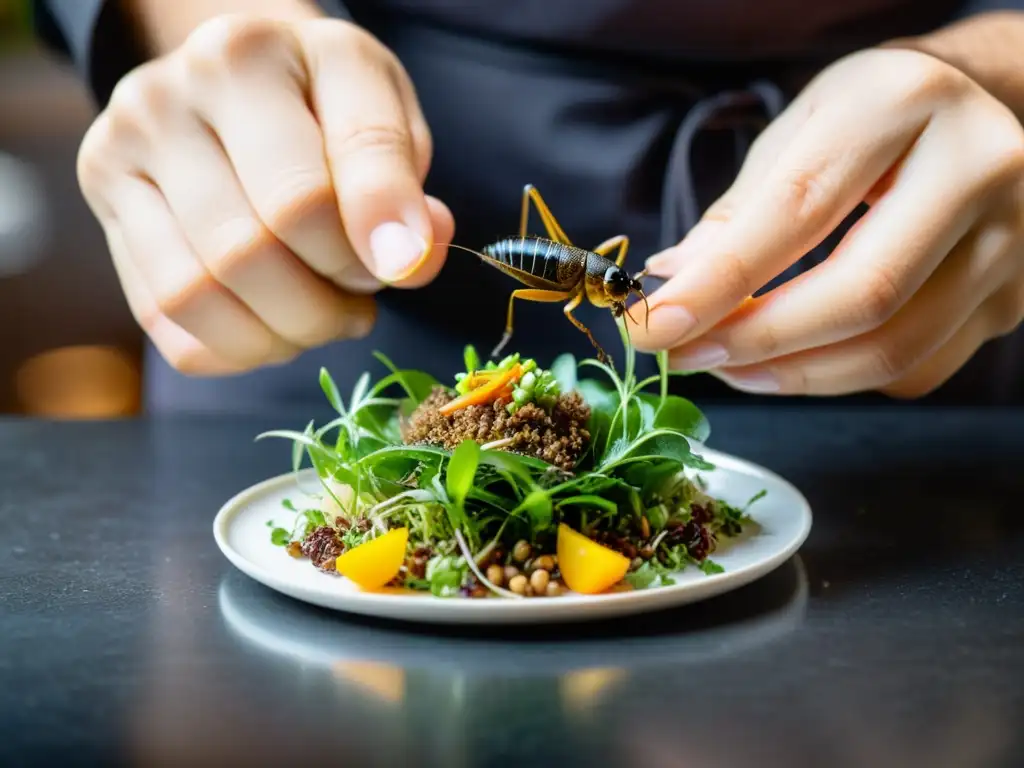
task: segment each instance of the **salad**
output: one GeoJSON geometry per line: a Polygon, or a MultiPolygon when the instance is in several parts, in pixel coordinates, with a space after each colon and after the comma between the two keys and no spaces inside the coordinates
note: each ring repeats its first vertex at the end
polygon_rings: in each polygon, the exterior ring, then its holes
{"type": "Polygon", "coordinates": [[[326,574],[346,577],[365,590],[412,592],[444,598],[529,598],[653,588],[673,584],[673,575],[691,566],[712,575],[723,570],[712,557],[722,539],[738,536],[751,521],[748,508],[763,492],[740,509],[708,494],[699,471],[714,469],[691,446],[706,441],[711,428],[701,411],[688,399],[668,394],[667,356],[658,354],[659,374],[639,381],[635,377],[635,353],[619,320],[626,356],[624,373],[598,360],[559,356],[547,368],[517,354],[483,363],[473,347],[465,347],[464,368],[447,384],[422,371],[400,369],[381,353],[375,356],[389,371],[375,382],[364,372],[345,400],[326,369],[320,371],[320,386],[338,416],[319,428],[311,421],[303,431],[275,430],[258,436],[291,439],[293,471],[298,472],[308,458],[321,483],[305,504],[284,503],[294,518],[288,528],[268,520],[272,542],[326,574]]]}

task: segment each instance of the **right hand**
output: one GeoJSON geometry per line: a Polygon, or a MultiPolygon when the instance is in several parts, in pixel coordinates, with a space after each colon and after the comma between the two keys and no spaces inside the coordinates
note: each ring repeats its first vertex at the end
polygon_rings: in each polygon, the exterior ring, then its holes
{"type": "Polygon", "coordinates": [[[109,104],[86,133],[78,157],[78,174],[84,197],[101,224],[132,313],[169,364],[190,375],[225,375],[289,361],[303,350],[337,339],[365,337],[375,322],[373,294],[385,284],[419,288],[437,277],[454,230],[452,215],[442,202],[425,196],[422,187],[431,159],[431,138],[409,78],[395,56],[368,33],[344,21],[325,19],[290,22],[243,16],[223,16],[200,25],[179,49],[136,68],[118,83],[109,104]]]}

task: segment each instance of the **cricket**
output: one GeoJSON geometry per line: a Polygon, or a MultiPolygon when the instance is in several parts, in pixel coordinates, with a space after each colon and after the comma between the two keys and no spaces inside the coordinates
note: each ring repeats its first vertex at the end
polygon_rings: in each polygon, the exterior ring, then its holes
{"type": "Polygon", "coordinates": [[[599,361],[609,363],[610,359],[587,327],[572,314],[585,298],[594,306],[610,309],[616,319],[624,313],[633,321],[624,302],[635,292],[646,304],[647,298],[639,281],[646,275],[646,269],[631,277],[623,267],[629,245],[629,238],[625,235],[615,235],[591,250],[578,247],[570,241],[538,191],[531,183],[523,188],[521,216],[518,236],[503,238],[484,247],[481,252],[455,245],[454,247],[473,253],[487,263],[513,278],[526,287],[514,290],[509,297],[505,333],[490,354],[496,359],[512,337],[515,299],[538,302],[567,302],[562,311],[571,323],[586,335],[596,350],[599,361]],[[527,234],[531,201],[540,216],[548,236],[544,238],[527,234]],[[609,256],[617,250],[614,259],[609,256]]]}

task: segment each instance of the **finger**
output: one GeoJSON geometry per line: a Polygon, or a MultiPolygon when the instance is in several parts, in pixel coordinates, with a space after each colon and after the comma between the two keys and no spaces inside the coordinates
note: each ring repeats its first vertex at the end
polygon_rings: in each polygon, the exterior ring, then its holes
{"type": "MultiPolygon", "coordinates": [[[[303,87],[303,64],[298,40],[256,24],[241,27],[215,25],[194,35],[189,42],[189,57],[181,59],[183,68],[218,71],[218,79],[209,78],[208,87],[191,89],[197,111],[215,133],[253,209],[271,233],[316,272],[352,292],[370,293],[383,287],[356,254],[345,233],[319,126],[308,106],[303,87]],[[230,86],[220,81],[230,74],[230,86]],[[222,38],[232,35],[230,45],[222,38]]],[[[179,131],[194,132],[192,124],[179,127],[179,131]]]]}
{"type": "Polygon", "coordinates": [[[962,182],[972,176],[969,162],[958,168],[945,135],[930,128],[925,131],[897,174],[887,180],[888,191],[845,236],[828,260],[770,292],[753,300],[696,340],[672,351],[671,358],[681,367],[694,371],[704,365],[745,366],[848,339],[882,326],[917,291],[973,225],[980,214],[980,199],[972,185],[962,182]],[[950,179],[957,179],[957,184],[951,188],[950,179]]]}
{"type": "Polygon", "coordinates": [[[723,230],[743,201],[749,197],[777,161],[782,149],[790,143],[797,132],[810,115],[811,105],[808,96],[805,91],[759,134],[751,146],[734,181],[726,191],[708,207],[697,224],[690,230],[681,242],[648,258],[644,264],[652,275],[667,277],[673,275],[688,258],[699,256],[710,244],[717,233],[723,230]]]}
{"type": "Polygon", "coordinates": [[[225,360],[161,313],[150,291],[132,260],[119,226],[108,222],[104,226],[108,246],[116,273],[122,286],[130,312],[136,321],[149,337],[160,354],[173,368],[187,375],[205,375],[216,376],[234,374],[244,370],[242,366],[225,360]]]}
{"type": "Polygon", "coordinates": [[[945,345],[977,312],[983,303],[1007,278],[1011,261],[1004,258],[1008,248],[1013,247],[1016,235],[1009,227],[1001,226],[993,228],[979,228],[960,243],[915,296],[886,323],[872,331],[842,342],[774,359],[764,364],[721,368],[711,373],[737,389],[760,392],[776,392],[784,394],[839,395],[881,388],[898,380],[945,345]]]}
{"type": "Polygon", "coordinates": [[[434,250],[435,235],[418,172],[410,123],[389,63],[378,54],[375,43],[356,41],[348,31],[340,39],[337,25],[306,25],[304,43],[310,72],[312,105],[322,130],[328,162],[340,204],[343,223],[350,242],[374,275],[387,283],[400,284],[424,266],[434,250]]]}
{"type": "Polygon", "coordinates": [[[234,364],[253,367],[296,354],[297,350],[275,334],[229,291],[212,276],[192,250],[159,191],[149,181],[133,176],[122,176],[112,191],[113,207],[118,213],[117,223],[129,254],[154,300],[159,313],[191,335],[217,355],[234,364]]]}
{"type": "Polygon", "coordinates": [[[208,272],[251,310],[274,334],[301,348],[312,348],[339,338],[363,337],[371,331],[374,319],[374,302],[368,297],[346,294],[310,269],[263,225],[257,212],[253,209],[224,151],[205,127],[193,118],[169,133],[160,152],[151,155],[146,171],[152,175],[191,246],[208,272]],[[190,158],[187,171],[180,166],[182,157],[190,158]]]}
{"type": "Polygon", "coordinates": [[[674,276],[651,297],[650,333],[640,328],[635,341],[640,349],[660,349],[682,343],[706,330],[821,241],[847,216],[918,135],[927,119],[912,111],[906,115],[886,109],[873,109],[865,120],[863,103],[836,101],[812,114],[763,179],[724,228],[699,256],[685,259],[674,276]]]}
{"type": "Polygon", "coordinates": [[[910,369],[901,377],[891,384],[882,387],[880,391],[892,397],[903,399],[923,397],[944,384],[962,368],[988,340],[1009,332],[1019,326],[1024,312],[1024,280],[1019,279],[1016,283],[1008,285],[1006,290],[991,296],[957,333],[936,352],[910,369]]]}

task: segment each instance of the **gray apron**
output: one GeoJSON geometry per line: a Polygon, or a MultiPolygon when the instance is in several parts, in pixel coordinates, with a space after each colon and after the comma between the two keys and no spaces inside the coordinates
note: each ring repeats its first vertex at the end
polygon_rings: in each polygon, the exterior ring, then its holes
{"type": "MultiPolygon", "coordinates": [[[[436,146],[426,188],[452,208],[456,222],[455,243],[476,248],[516,230],[522,185],[536,184],[572,241],[588,247],[623,232],[632,239],[628,268],[639,270],[645,257],[681,238],[734,177],[752,140],[816,72],[838,57],[893,37],[923,33],[980,10],[1021,7],[1021,3],[963,3],[946,0],[849,0],[843,3],[807,3],[800,0],[718,0],[714,2],[650,0],[522,0],[516,3],[425,0],[321,0],[326,11],[362,24],[396,52],[414,80],[436,146]]],[[[466,342],[488,351],[501,336],[511,280],[467,254],[452,250],[438,280],[422,290],[381,292],[377,327],[367,339],[311,350],[287,366],[221,379],[188,378],[173,371],[151,347],[146,358],[146,406],[153,411],[257,411],[284,405],[311,409],[323,405],[316,372],[325,365],[345,391],[363,370],[382,371],[370,353],[380,349],[401,366],[424,369],[445,378],[458,369],[466,342]]],[[[931,400],[1024,403],[1024,345],[1021,333],[989,344],[931,400]]],[[[63,39],[102,102],[134,54],[118,36],[116,13],[107,12],[90,39],[68,20],[96,1],[51,0],[43,23],[63,22],[63,39]],[[120,47],[99,49],[95,40],[119,41],[120,47]]],[[[554,306],[520,302],[516,309],[515,335],[509,347],[546,363],[563,350],[590,357],[594,349],[554,306]]],[[[577,314],[612,355],[621,357],[621,344],[608,314],[585,306],[577,314]]],[[[703,402],[740,396],[709,376],[695,376],[677,383],[679,390],[703,402]]],[[[767,287],[773,287],[826,257],[859,210],[829,239],[767,287]]],[[[643,371],[652,371],[652,358],[642,356],[643,371]]]]}

